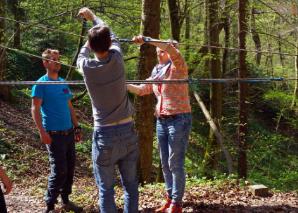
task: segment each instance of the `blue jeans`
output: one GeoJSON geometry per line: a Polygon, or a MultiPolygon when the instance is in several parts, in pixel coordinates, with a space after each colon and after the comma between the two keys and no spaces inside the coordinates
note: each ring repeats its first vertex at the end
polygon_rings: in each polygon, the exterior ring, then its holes
{"type": "Polygon", "coordinates": [[[118,165],[121,178],[121,182],[124,190],[124,213],[134,213],[138,212],[138,191],[137,168],[137,162],[139,153],[138,146],[138,139],[134,129],[133,122],[129,123],[105,127],[96,127],[93,134],[92,153],[93,167],[95,180],[99,190],[99,205],[101,213],[114,213],[118,212],[116,206],[114,198],[115,170],[115,166],[118,165]]]}
{"type": "Polygon", "coordinates": [[[74,133],[70,133],[69,135],[51,135],[52,141],[51,145],[47,145],[47,149],[49,154],[50,170],[50,174],[48,180],[48,189],[46,193],[45,200],[48,206],[54,205],[57,201],[57,197],[61,194],[62,199],[63,203],[68,203],[68,196],[71,194],[74,174],[75,164],[75,148],[74,133]]]}
{"type": "Polygon", "coordinates": [[[185,173],[184,169],[185,155],[188,143],[192,120],[191,113],[184,113],[182,114],[178,114],[172,117],[166,118],[157,118],[156,129],[162,167],[166,188],[168,195],[174,203],[181,203],[184,194],[185,186],[185,173]]]}

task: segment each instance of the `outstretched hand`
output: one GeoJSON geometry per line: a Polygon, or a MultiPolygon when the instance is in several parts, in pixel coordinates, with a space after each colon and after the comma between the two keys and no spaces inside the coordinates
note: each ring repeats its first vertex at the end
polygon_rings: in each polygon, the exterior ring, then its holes
{"type": "Polygon", "coordinates": [[[79,16],[86,19],[87,20],[93,21],[94,20],[96,16],[95,15],[89,8],[85,7],[84,7],[80,9],[78,13],[78,17],[79,16]]]}
{"type": "Polygon", "coordinates": [[[135,44],[141,45],[145,43],[144,38],[144,36],[142,35],[137,35],[139,36],[134,36],[132,40],[135,44]]]}

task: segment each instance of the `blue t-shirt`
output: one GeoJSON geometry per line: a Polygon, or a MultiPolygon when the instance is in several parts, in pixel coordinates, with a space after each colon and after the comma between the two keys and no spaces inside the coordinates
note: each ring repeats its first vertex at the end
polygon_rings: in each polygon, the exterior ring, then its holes
{"type": "MultiPolygon", "coordinates": [[[[42,120],[43,127],[48,131],[56,130],[57,131],[62,130],[66,130],[72,128],[71,114],[69,109],[68,102],[72,95],[70,90],[67,84],[60,85],[34,85],[32,88],[32,92],[31,96],[36,97],[42,100],[41,110],[42,120]]],[[[51,79],[46,75],[43,75],[38,81],[55,81],[51,79]]],[[[56,81],[63,81],[65,80],[59,77],[56,81]]]]}

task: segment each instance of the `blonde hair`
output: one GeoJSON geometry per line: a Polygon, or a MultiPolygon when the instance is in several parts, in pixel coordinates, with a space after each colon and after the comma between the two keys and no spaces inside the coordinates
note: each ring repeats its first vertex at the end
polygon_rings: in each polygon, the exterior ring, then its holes
{"type": "Polygon", "coordinates": [[[51,59],[51,56],[54,55],[59,55],[59,51],[58,50],[50,49],[49,48],[45,50],[42,54],[42,56],[43,60],[47,59],[51,59]]]}

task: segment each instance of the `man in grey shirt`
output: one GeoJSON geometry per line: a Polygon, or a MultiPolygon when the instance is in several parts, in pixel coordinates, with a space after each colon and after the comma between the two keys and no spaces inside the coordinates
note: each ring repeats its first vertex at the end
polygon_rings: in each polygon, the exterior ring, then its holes
{"type": "Polygon", "coordinates": [[[116,213],[117,211],[114,199],[114,189],[115,177],[114,173],[115,165],[118,165],[122,183],[124,190],[124,212],[129,213],[138,212],[138,184],[137,177],[138,139],[135,132],[132,118],[133,108],[128,98],[126,84],[123,58],[120,45],[115,36],[105,24],[102,20],[95,16],[93,12],[87,8],[82,8],[79,12],[80,16],[93,22],[94,26],[88,32],[88,40],[82,48],[78,57],[77,64],[79,72],[83,74],[84,79],[92,104],[94,123],[94,129],[92,147],[92,155],[94,176],[99,190],[99,204],[101,213],[116,213]],[[95,58],[91,60],[90,55],[91,50],[94,52],[95,58]]]}

